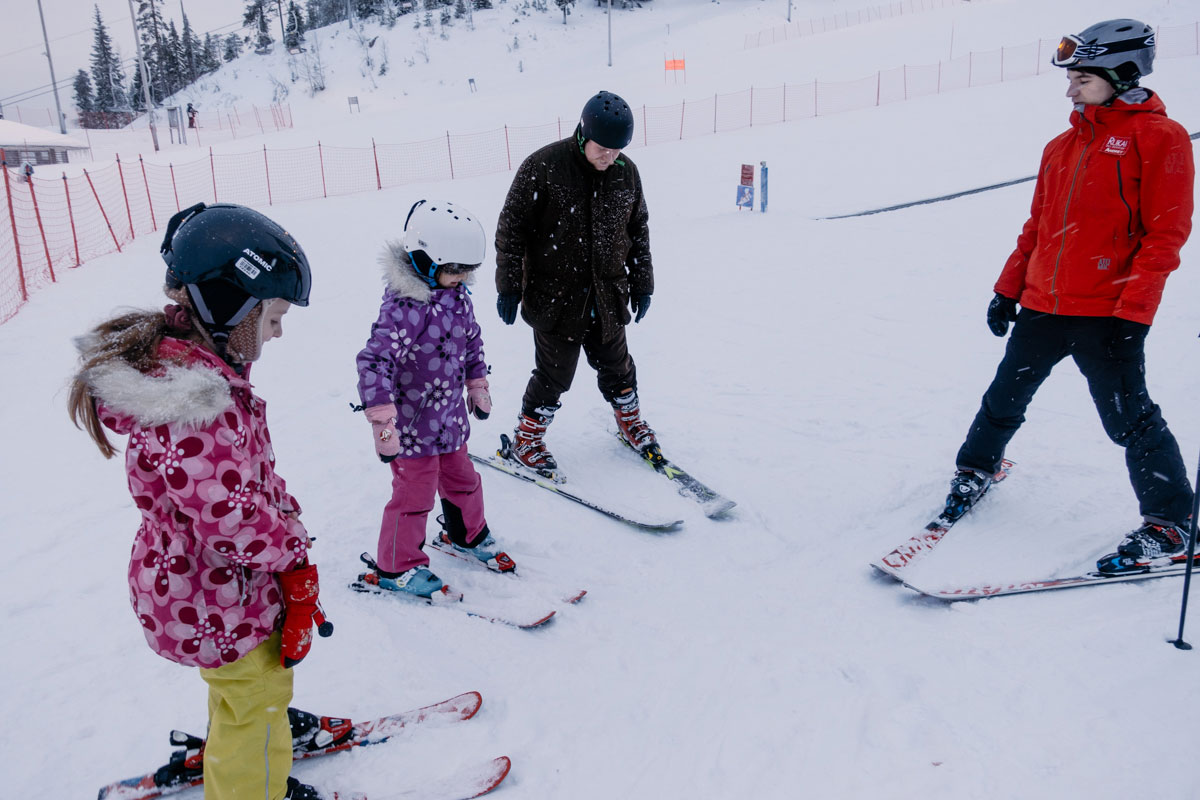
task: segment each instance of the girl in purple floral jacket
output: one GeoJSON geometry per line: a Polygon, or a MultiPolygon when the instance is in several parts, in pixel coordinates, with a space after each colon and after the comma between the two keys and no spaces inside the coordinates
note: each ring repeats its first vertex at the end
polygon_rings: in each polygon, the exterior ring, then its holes
{"type": "Polygon", "coordinates": [[[467,456],[468,412],[487,419],[491,405],[480,332],[466,285],[483,260],[487,241],[481,224],[469,211],[457,205],[421,200],[409,211],[403,241],[389,243],[380,259],[386,282],[380,313],[365,347],[358,355],[359,395],[373,431],[377,455],[392,468],[392,499],[385,505],[373,570],[361,579],[382,588],[440,600],[453,594],[428,568],[428,558],[423,552],[426,523],[436,495],[441,495],[441,544],[471,554],[495,571],[512,571],[516,565],[500,549],[485,520],[480,477],[467,456]]]}

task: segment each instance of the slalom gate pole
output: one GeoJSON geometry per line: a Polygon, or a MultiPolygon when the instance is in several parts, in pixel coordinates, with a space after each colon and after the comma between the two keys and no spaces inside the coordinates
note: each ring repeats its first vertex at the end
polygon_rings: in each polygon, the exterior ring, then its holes
{"type": "MultiPolygon", "coordinates": [[[[1200,488],[1194,493],[1185,579],[1183,588],[1178,633],[1176,640],[1168,640],[1179,650],[1191,650],[1192,646],[1183,639],[1184,628],[1191,580],[1193,569],[1193,560],[1195,553],[1197,538],[1198,515],[1200,515],[1200,488]]],[[[1200,465],[1197,467],[1197,484],[1200,484],[1200,465]]]]}

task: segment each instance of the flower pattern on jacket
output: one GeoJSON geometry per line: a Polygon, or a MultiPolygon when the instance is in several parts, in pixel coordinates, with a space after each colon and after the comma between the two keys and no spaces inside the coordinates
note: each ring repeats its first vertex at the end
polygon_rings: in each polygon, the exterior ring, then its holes
{"type": "Polygon", "coordinates": [[[480,328],[475,319],[470,296],[464,285],[451,289],[430,289],[417,275],[393,243],[381,259],[387,283],[377,321],[373,324],[370,338],[357,357],[360,400],[365,407],[395,403],[397,411],[397,433],[402,459],[454,452],[464,446],[469,436],[469,425],[464,396],[466,379],[486,376],[487,369],[482,348],[480,328]]]}
{"type": "Polygon", "coordinates": [[[130,435],[125,462],[130,491],[142,519],[132,549],[129,571],[131,602],[150,647],[163,656],[186,665],[213,668],[238,660],[277,630],[283,607],[275,572],[293,569],[307,558],[308,535],[294,513],[301,509],[276,472],[263,401],[253,395],[250,384],[210,351],[186,342],[164,338],[158,354],[161,363],[176,365],[144,375],[121,361],[90,380],[101,421],[115,432],[130,435]],[[177,420],[148,422],[165,406],[177,411],[177,420]],[[119,383],[121,403],[106,403],[106,386],[119,383]],[[166,395],[166,385],[196,389],[178,404],[179,388],[166,395]]]}

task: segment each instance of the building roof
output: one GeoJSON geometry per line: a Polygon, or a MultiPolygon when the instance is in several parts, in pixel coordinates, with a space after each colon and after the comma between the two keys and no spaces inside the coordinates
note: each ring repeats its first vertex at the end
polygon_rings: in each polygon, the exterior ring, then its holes
{"type": "Polygon", "coordinates": [[[72,137],[10,120],[0,119],[0,147],[31,149],[32,148],[53,148],[63,150],[87,150],[88,145],[72,137]]]}

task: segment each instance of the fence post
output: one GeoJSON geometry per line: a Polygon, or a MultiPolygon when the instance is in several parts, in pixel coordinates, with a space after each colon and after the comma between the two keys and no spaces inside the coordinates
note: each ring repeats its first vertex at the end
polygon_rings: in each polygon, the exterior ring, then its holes
{"type": "Polygon", "coordinates": [[[54,272],[51,258],[36,196],[33,179],[29,179],[29,187],[39,233],[43,243],[44,252],[47,262],[48,268],[52,282],[56,282],[56,278],[54,272]]]}
{"type": "Polygon", "coordinates": [[[562,135],[561,122],[561,118],[556,116],[556,120],[558,128],[558,137],[559,139],[563,138],[562,135]]]}
{"type": "Polygon", "coordinates": [[[817,79],[814,78],[813,82],[814,92],[814,117],[819,116],[819,107],[818,103],[819,99],[818,94],[818,84],[817,79]]]}
{"type": "Polygon", "coordinates": [[[264,144],[263,149],[265,174],[268,193],[268,199],[269,205],[273,205],[273,198],[270,184],[269,167],[269,163],[266,144],[264,144]]]}
{"type": "Polygon", "coordinates": [[[750,127],[753,127],[753,90],[753,85],[750,88],[750,127]]]}
{"type": "Polygon", "coordinates": [[[323,153],[321,144],[318,140],[318,149],[320,170],[323,192],[323,197],[327,198],[328,197],[327,193],[326,182],[323,163],[323,153]]]}
{"type": "Polygon", "coordinates": [[[644,146],[648,144],[648,137],[646,107],[644,103],[643,108],[643,126],[644,146]]]}
{"type": "Polygon", "coordinates": [[[969,61],[968,84],[968,88],[971,88],[972,84],[973,72],[973,51],[969,51],[969,61]]]}
{"type": "Polygon", "coordinates": [[[169,164],[169,168],[177,213],[180,209],[179,201],[177,187],[172,162],[172,164],[169,164]]]}
{"type": "Polygon", "coordinates": [[[214,203],[218,202],[217,185],[215,175],[215,163],[211,145],[209,148],[210,154],[210,168],[212,180],[214,203]]]}
{"type": "Polygon", "coordinates": [[[446,137],[448,156],[450,172],[450,176],[453,181],[454,177],[454,172],[452,151],[449,131],[446,132],[446,137]]]}
{"type": "Polygon", "coordinates": [[[156,220],[153,208],[153,203],[148,185],[148,181],[145,168],[144,161],[141,155],[139,153],[139,162],[140,164],[147,196],[147,200],[152,222],[152,228],[155,232],[157,231],[156,220]]]}
{"type": "Polygon", "coordinates": [[[22,302],[28,301],[28,294],[25,279],[18,232],[13,204],[9,173],[6,160],[3,156],[3,150],[0,150],[0,172],[3,172],[10,220],[16,257],[19,282],[22,298],[22,302]]]}
{"type": "MultiPolygon", "coordinates": [[[[717,131],[717,119],[718,99],[718,95],[714,93],[714,111],[713,132],[716,133],[717,131]]],[[[681,134],[680,138],[682,139],[682,127],[681,130],[681,134]]]]}
{"type": "Polygon", "coordinates": [[[69,190],[69,183],[65,171],[62,176],[70,226],[72,232],[72,236],[75,254],[75,267],[80,266],[81,262],[79,252],[77,236],[69,190]]]}
{"type": "Polygon", "coordinates": [[[877,70],[877,89],[876,106],[879,107],[881,100],[881,70],[877,70]]]}
{"type": "Polygon", "coordinates": [[[371,141],[375,168],[377,179],[377,190],[382,190],[381,181],[381,175],[378,160],[376,145],[374,138],[372,137],[371,141]]]}
{"type": "Polygon", "coordinates": [[[125,180],[123,176],[123,168],[118,154],[116,157],[116,161],[124,200],[127,212],[127,216],[129,224],[131,239],[136,238],[132,218],[130,205],[127,192],[125,180]]]}
{"type": "Polygon", "coordinates": [[[1035,71],[1035,75],[1040,75],[1041,65],[1042,41],[1041,37],[1039,35],[1038,44],[1038,48],[1036,60],[1035,71]]]}
{"type": "Polygon", "coordinates": [[[907,67],[906,63],[903,67],[903,78],[904,96],[904,100],[908,100],[907,81],[907,67]]]}
{"type": "Polygon", "coordinates": [[[1005,68],[1005,48],[1003,45],[1001,48],[1001,63],[1000,67],[1001,77],[1001,82],[1004,82],[1005,68]]]}
{"type": "Polygon", "coordinates": [[[681,115],[680,130],[679,139],[682,140],[683,136],[684,121],[686,114],[686,100],[684,99],[681,105],[681,115]]]}
{"type": "Polygon", "coordinates": [[[783,122],[787,123],[787,92],[786,81],[783,85],[783,122]]]}
{"type": "Polygon", "coordinates": [[[106,212],[99,198],[93,182],[88,172],[85,168],[83,171],[99,208],[101,209],[102,216],[111,235],[118,252],[121,252],[121,247],[110,222],[106,212]]]}

